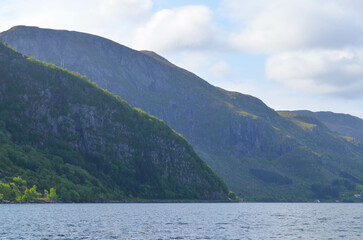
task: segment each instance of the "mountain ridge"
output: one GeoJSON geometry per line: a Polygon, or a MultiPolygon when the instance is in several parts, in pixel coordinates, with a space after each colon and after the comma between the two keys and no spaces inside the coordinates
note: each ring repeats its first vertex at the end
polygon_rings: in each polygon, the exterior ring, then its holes
{"type": "MultiPolygon", "coordinates": [[[[329,111],[322,111],[314,112],[306,110],[296,110],[291,112],[295,112],[300,114],[312,116],[316,118],[322,122],[328,127],[332,130],[337,132],[340,136],[351,137],[363,143],[363,119],[349,114],[337,113],[329,111]]],[[[288,111],[278,111],[281,112],[290,112],[288,111]]]]}
{"type": "Polygon", "coordinates": [[[0,33],[0,38],[27,55],[33,56],[41,60],[58,64],[64,58],[64,66],[69,69],[86,75],[102,87],[120,96],[133,106],[140,108],[161,119],[186,138],[193,146],[196,151],[226,182],[233,191],[248,199],[266,201],[304,201],[314,197],[313,184],[331,185],[334,179],[340,178],[341,165],[354,177],[358,178],[361,173],[362,145],[356,145],[337,135],[314,118],[281,114],[268,107],[259,99],[245,94],[230,92],[214,86],[190,72],[162,60],[153,53],[136,51],[111,41],[106,41],[100,37],[96,38],[92,35],[83,35],[79,38],[78,33],[22,27],[12,31],[0,33]]]}

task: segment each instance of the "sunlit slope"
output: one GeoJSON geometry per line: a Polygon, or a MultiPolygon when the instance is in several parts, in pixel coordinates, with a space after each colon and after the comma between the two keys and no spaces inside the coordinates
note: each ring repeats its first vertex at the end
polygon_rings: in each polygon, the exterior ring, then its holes
{"type": "Polygon", "coordinates": [[[294,112],[304,115],[307,115],[315,117],[333,131],[337,132],[339,135],[353,138],[363,143],[363,119],[347,114],[342,114],[330,112],[313,112],[305,110],[295,111],[294,112]]]}

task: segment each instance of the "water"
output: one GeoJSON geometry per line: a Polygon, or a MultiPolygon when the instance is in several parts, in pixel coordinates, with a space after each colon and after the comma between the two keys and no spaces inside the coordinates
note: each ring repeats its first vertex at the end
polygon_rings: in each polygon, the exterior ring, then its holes
{"type": "Polygon", "coordinates": [[[174,204],[26,204],[10,205],[0,204],[0,239],[254,239],[320,239],[363,239],[363,204],[357,204],[270,203],[255,203],[223,204],[205,203],[186,204],[176,203],[174,204]]]}

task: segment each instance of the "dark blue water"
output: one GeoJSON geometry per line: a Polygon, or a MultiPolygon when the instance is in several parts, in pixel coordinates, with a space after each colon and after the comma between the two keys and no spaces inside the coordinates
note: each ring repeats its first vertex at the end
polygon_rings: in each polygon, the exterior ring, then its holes
{"type": "Polygon", "coordinates": [[[254,239],[350,239],[363,239],[363,204],[268,203],[209,204],[179,204],[38,204],[0,205],[0,239],[254,239]]]}

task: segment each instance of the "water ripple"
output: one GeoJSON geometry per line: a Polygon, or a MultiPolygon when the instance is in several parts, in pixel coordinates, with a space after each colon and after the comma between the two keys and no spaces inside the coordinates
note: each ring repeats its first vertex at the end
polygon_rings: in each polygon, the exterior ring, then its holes
{"type": "Polygon", "coordinates": [[[294,204],[280,203],[216,204],[208,204],[48,204],[44,205],[32,204],[10,205],[0,205],[0,239],[51,239],[68,240],[91,239],[132,239],[136,240],[149,239],[229,239],[283,239],[360,239],[363,227],[363,211],[362,204],[294,204]]]}

